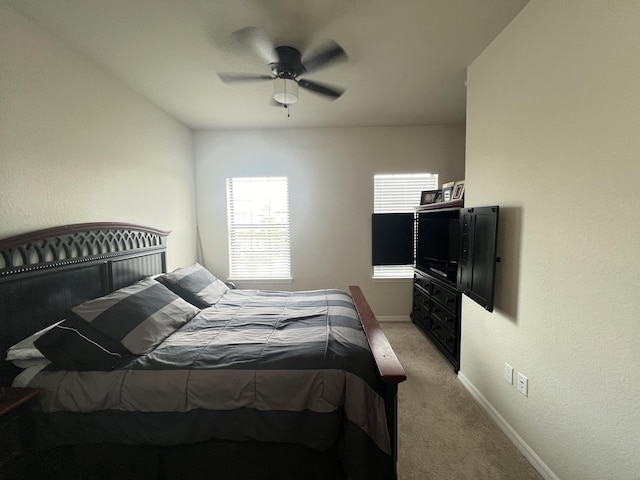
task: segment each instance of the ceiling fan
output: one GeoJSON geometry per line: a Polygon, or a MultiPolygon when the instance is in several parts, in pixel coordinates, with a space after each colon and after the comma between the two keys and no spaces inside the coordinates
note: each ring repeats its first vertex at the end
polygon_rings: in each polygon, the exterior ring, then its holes
{"type": "Polygon", "coordinates": [[[298,100],[298,86],[318,94],[329,100],[336,100],[346,91],[342,88],[304,79],[299,77],[336,63],[347,60],[347,55],[340,45],[333,41],[329,41],[303,61],[300,51],[293,47],[285,45],[274,47],[265,33],[259,27],[247,27],[232,33],[233,37],[251,50],[259,57],[269,65],[272,75],[244,73],[227,73],[217,72],[220,79],[226,83],[231,83],[253,81],[269,81],[274,80],[274,92],[273,99],[275,105],[287,107],[298,100]]]}

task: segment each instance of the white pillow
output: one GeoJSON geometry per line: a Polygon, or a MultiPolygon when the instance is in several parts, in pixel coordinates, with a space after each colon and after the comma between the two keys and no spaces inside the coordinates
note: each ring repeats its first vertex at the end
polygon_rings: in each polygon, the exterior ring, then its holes
{"type": "Polygon", "coordinates": [[[21,388],[28,387],[31,380],[43,369],[51,363],[44,358],[38,362],[41,363],[26,368],[15,377],[12,383],[12,387],[21,388]]]}
{"type": "Polygon", "coordinates": [[[35,347],[34,342],[36,340],[43,334],[63,321],[63,319],[33,334],[10,347],[7,351],[6,360],[10,361],[20,368],[26,368],[31,365],[31,362],[24,363],[24,361],[45,359],[42,353],[35,347]]]}
{"type": "Polygon", "coordinates": [[[43,356],[42,356],[38,358],[22,359],[15,359],[10,362],[18,368],[25,369],[35,367],[44,367],[52,363],[43,356]]]}

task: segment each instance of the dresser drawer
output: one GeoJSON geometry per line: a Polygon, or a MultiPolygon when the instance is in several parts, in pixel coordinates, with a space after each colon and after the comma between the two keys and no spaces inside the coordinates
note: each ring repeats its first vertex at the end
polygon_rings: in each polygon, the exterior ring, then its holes
{"type": "Polygon", "coordinates": [[[438,302],[454,314],[458,314],[458,302],[459,296],[457,292],[443,287],[439,285],[433,285],[432,298],[438,302]]]}
{"type": "Polygon", "coordinates": [[[414,323],[415,323],[424,331],[428,331],[431,327],[432,321],[430,316],[426,315],[421,315],[419,311],[416,313],[412,312],[411,317],[414,323]]]}
{"type": "Polygon", "coordinates": [[[20,450],[18,420],[20,416],[14,411],[0,417],[0,467],[9,462],[16,453],[20,450]]]}
{"type": "Polygon", "coordinates": [[[432,317],[432,321],[430,327],[431,332],[438,340],[447,352],[448,351],[451,355],[457,356],[457,336],[452,333],[448,328],[443,325],[438,321],[432,317]]]}
{"type": "Polygon", "coordinates": [[[414,297],[414,301],[411,315],[414,320],[426,321],[427,317],[429,317],[429,303],[422,303],[419,299],[414,297]]]}
{"type": "Polygon", "coordinates": [[[430,311],[433,317],[450,331],[453,335],[458,335],[459,331],[459,325],[457,321],[457,315],[443,308],[437,304],[433,303],[430,311]]]}
{"type": "Polygon", "coordinates": [[[413,294],[413,303],[416,304],[416,303],[422,305],[425,309],[429,310],[430,298],[427,294],[426,294],[419,288],[415,286],[414,285],[413,294]]]}
{"type": "Polygon", "coordinates": [[[416,273],[414,276],[414,285],[418,286],[419,287],[423,290],[429,295],[431,295],[433,290],[433,284],[430,280],[423,276],[416,273]]]}

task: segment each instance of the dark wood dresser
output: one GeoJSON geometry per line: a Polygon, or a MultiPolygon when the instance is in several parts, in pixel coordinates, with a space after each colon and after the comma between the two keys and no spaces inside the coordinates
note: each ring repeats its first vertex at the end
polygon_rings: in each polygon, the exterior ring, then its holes
{"type": "Polygon", "coordinates": [[[28,446],[29,436],[31,432],[29,409],[27,403],[33,400],[39,393],[39,389],[29,388],[2,387],[0,394],[0,477],[4,478],[10,472],[16,470],[20,455],[28,446]]]}
{"type": "Polygon", "coordinates": [[[425,333],[453,366],[457,373],[460,366],[461,302],[461,294],[457,292],[456,285],[425,272],[416,269],[414,275],[412,319],[425,333]]]}

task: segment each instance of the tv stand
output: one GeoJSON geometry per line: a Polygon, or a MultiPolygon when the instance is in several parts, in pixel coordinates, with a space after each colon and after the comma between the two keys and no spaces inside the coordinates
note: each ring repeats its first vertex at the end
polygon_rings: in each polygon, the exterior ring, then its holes
{"type": "Polygon", "coordinates": [[[412,321],[418,325],[444,356],[453,366],[456,374],[460,367],[460,337],[461,315],[461,294],[456,290],[456,285],[429,272],[415,269],[413,293],[413,307],[411,315],[412,321]]]}
{"type": "Polygon", "coordinates": [[[372,214],[372,265],[395,265],[409,263],[398,259],[414,258],[415,273],[414,277],[412,319],[425,333],[453,366],[456,372],[460,369],[461,309],[461,295],[464,294],[487,311],[493,311],[496,263],[500,260],[497,254],[498,216],[499,206],[488,206],[465,208],[463,199],[422,205],[416,209],[415,215],[403,213],[393,214],[372,214]],[[406,232],[387,216],[403,216],[405,222],[414,222],[415,228],[406,232]],[[395,261],[377,261],[388,257],[395,261]]]}

